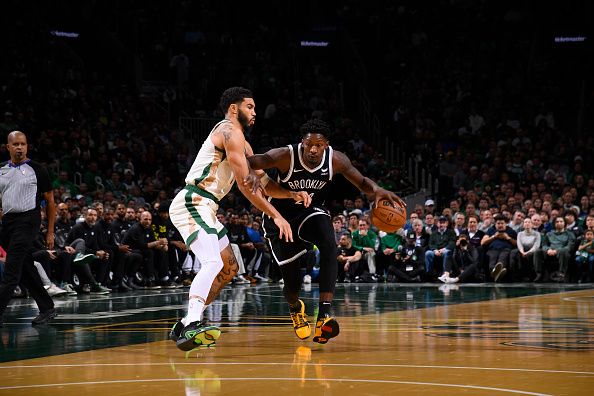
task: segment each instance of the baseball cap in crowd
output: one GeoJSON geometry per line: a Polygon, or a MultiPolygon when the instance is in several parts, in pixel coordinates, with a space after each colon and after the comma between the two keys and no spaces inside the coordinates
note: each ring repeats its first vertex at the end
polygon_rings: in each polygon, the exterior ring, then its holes
{"type": "Polygon", "coordinates": [[[407,234],[407,238],[410,239],[416,239],[416,234],[414,232],[410,232],[412,233],[407,234]]]}
{"type": "Polygon", "coordinates": [[[449,221],[448,217],[442,215],[442,217],[441,215],[438,219],[439,222],[448,221],[449,221]]]}
{"type": "Polygon", "coordinates": [[[351,215],[357,215],[355,216],[360,217],[362,215],[362,211],[359,209],[355,209],[353,210],[349,213],[349,217],[351,215]]]}
{"type": "Polygon", "coordinates": [[[434,206],[435,204],[435,202],[433,200],[429,199],[425,201],[425,206],[434,206]]]}
{"type": "Polygon", "coordinates": [[[574,162],[578,161],[582,161],[583,163],[583,159],[582,156],[578,155],[574,157],[574,162]]]}
{"type": "Polygon", "coordinates": [[[81,198],[85,198],[85,196],[80,194],[79,194],[74,197],[78,200],[83,199],[81,198]]]}

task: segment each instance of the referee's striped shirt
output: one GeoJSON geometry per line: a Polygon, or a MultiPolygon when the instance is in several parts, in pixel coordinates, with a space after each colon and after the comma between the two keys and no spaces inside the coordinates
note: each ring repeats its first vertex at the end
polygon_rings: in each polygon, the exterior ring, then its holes
{"type": "Polygon", "coordinates": [[[22,163],[17,165],[9,161],[0,164],[0,192],[2,203],[2,207],[4,214],[13,214],[25,212],[35,209],[39,209],[41,201],[45,192],[52,191],[52,189],[47,170],[40,164],[29,159],[22,163]]]}

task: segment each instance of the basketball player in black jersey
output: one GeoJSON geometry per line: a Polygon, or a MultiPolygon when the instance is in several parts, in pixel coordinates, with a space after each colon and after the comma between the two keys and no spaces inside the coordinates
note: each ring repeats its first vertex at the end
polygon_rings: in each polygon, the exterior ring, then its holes
{"type": "Polygon", "coordinates": [[[289,304],[295,332],[300,339],[307,339],[311,334],[311,329],[307,320],[304,303],[298,298],[301,286],[299,257],[306,253],[308,244],[315,244],[320,250],[320,267],[319,282],[320,292],[319,309],[313,341],[324,344],[339,333],[339,324],[331,315],[331,308],[337,275],[337,249],[330,215],[325,206],[325,201],[330,193],[333,177],[340,173],[371,200],[387,199],[393,203],[405,204],[397,195],[380,187],[374,182],[360,173],[343,152],[333,150],[328,141],[329,126],[321,120],[310,120],[300,127],[300,131],[303,137],[301,143],[273,149],[263,154],[255,155],[248,158],[250,165],[253,169],[262,169],[277,168],[279,172],[278,183],[287,190],[298,191],[304,190],[311,195],[311,205],[307,208],[288,199],[270,199],[273,205],[290,224],[294,235],[294,242],[285,242],[279,238],[279,230],[267,215],[264,219],[264,232],[269,241],[273,257],[280,267],[284,282],[284,295],[289,304]]]}

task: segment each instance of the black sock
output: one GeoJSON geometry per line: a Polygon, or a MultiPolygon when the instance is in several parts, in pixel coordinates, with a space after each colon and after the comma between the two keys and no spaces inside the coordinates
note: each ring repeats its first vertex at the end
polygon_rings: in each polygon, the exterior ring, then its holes
{"type": "Polygon", "coordinates": [[[302,306],[299,300],[298,300],[293,304],[289,303],[290,311],[291,312],[300,312],[302,306]]]}
{"type": "Polygon", "coordinates": [[[321,317],[326,315],[330,315],[331,307],[331,302],[324,302],[320,301],[319,304],[318,317],[321,317]]]}

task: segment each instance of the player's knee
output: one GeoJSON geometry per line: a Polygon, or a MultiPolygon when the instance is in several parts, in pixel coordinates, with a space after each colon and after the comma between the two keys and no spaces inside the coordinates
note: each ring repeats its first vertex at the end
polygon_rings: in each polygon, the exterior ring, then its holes
{"type": "Polygon", "coordinates": [[[201,260],[202,264],[203,267],[209,271],[209,272],[218,273],[223,269],[224,265],[222,260],[214,258],[206,260],[201,260]]]}

